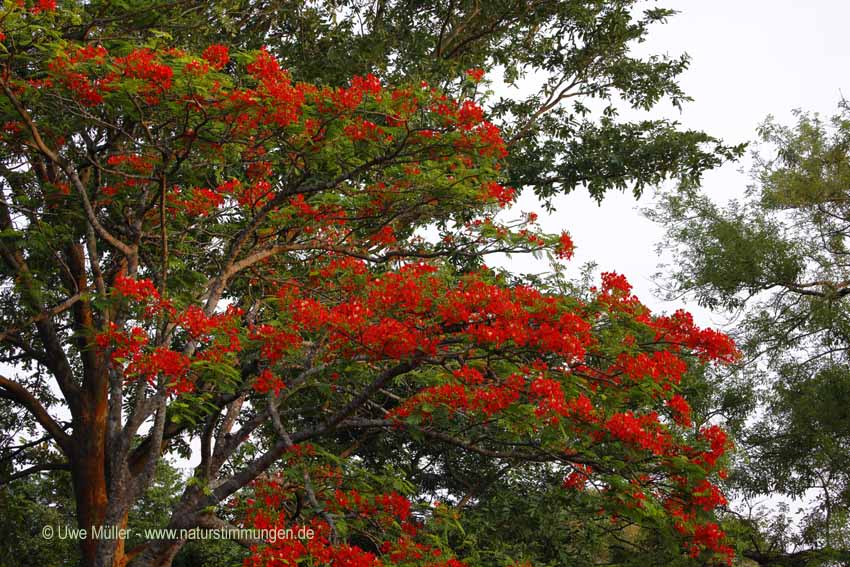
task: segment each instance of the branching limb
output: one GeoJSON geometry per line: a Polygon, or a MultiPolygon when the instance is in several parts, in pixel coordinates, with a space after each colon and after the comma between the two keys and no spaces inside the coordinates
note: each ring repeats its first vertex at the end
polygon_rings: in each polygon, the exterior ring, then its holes
{"type": "Polygon", "coordinates": [[[4,377],[0,375],[0,387],[8,393],[12,398],[29,411],[46,431],[56,442],[65,455],[71,457],[73,450],[71,439],[65,432],[63,428],[52,418],[44,407],[32,393],[20,384],[4,377]]]}
{"type": "MultiPolygon", "coordinates": [[[[303,472],[303,476],[306,494],[311,505],[325,520],[328,524],[331,530],[333,542],[339,541],[339,535],[333,518],[318,501],[313,486],[307,467],[305,466],[303,472]]],[[[287,450],[292,448],[294,444],[290,436],[283,426],[280,417],[277,407],[278,402],[271,391],[268,397],[268,407],[276,433],[281,437],[287,446],[287,450]]]]}
{"type": "Polygon", "coordinates": [[[0,486],[8,484],[16,480],[22,479],[37,473],[40,472],[54,470],[61,470],[68,471],[72,469],[70,463],[64,462],[62,463],[43,463],[32,466],[12,474],[4,479],[0,479],[0,486]]]}

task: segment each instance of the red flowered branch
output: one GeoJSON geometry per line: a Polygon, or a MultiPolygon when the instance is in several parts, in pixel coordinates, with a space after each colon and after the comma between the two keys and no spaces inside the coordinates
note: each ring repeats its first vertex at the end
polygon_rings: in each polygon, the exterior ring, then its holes
{"type": "MultiPolygon", "coordinates": [[[[340,88],[297,82],[266,49],[235,55],[224,45],[208,46],[199,57],[179,49],[124,48],[74,42],[50,54],[38,79],[7,76],[8,97],[37,109],[43,100],[72,101],[73,115],[102,126],[121,111],[138,118],[139,138],[111,146],[88,164],[99,172],[86,185],[64,161],[79,139],[52,131],[26,113],[3,127],[2,141],[17,152],[33,146],[60,165],[56,179],[40,186],[46,206],[78,210],[109,249],[97,297],[99,314],[89,347],[140,400],[168,399],[172,419],[184,407],[195,405],[177,424],[205,419],[210,407],[250,407],[233,436],[223,435],[216,450],[228,455],[272,421],[277,439],[261,457],[216,485],[205,504],[215,504],[252,482],[253,500],[239,504],[244,526],[312,528],[317,538],[257,543],[247,565],[432,566],[461,567],[463,562],[420,536],[448,510],[425,507],[416,496],[350,486],[351,479],[290,440],[278,408],[322,400],[319,420],[291,436],[316,439],[339,428],[372,429],[427,439],[493,458],[548,463],[562,473],[562,490],[595,494],[615,524],[624,516],[679,535],[688,554],[708,560],[732,560],[713,513],[727,501],[712,480],[723,473],[724,455],[731,443],[715,424],[694,432],[690,406],[680,390],[690,370],[699,365],[732,362],[738,353],[728,336],[696,326],[689,314],[654,315],[633,295],[626,277],[609,271],[584,297],[565,295],[555,285],[515,283],[479,265],[485,252],[546,251],[555,260],[571,259],[575,247],[569,234],[547,235],[538,230],[534,213],[506,223],[494,216],[517,200],[517,190],[503,184],[505,142],[477,99],[456,100],[424,83],[389,87],[374,75],[358,76],[340,88]],[[341,535],[332,519],[343,519],[381,541],[366,551],[341,535]],[[293,491],[311,494],[309,510],[296,517],[285,504],[293,491]],[[525,449],[508,452],[464,432],[487,429],[494,438],[525,449]],[[193,267],[182,270],[169,254],[179,245],[193,267]],[[284,477],[276,478],[273,463],[285,456],[284,477]],[[430,240],[416,231],[437,227],[438,237],[430,240]]],[[[29,5],[26,18],[56,10],[50,1],[29,5]]],[[[483,81],[483,69],[469,69],[467,85],[483,81]]],[[[190,428],[174,424],[172,438],[190,428]]],[[[165,432],[151,444],[168,446],[165,432]]]]}

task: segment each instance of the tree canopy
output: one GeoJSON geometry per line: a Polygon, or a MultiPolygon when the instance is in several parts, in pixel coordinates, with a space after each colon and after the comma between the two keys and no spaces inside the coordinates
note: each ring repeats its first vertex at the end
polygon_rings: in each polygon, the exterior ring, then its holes
{"type": "MultiPolygon", "coordinates": [[[[688,313],[654,314],[637,300],[624,276],[608,271],[594,288],[569,284],[559,271],[574,249],[568,233],[542,234],[534,214],[506,210],[527,187],[544,199],[583,186],[598,198],[609,188],[640,190],[669,176],[689,181],[740,150],[664,121],[619,123],[612,105],[595,117],[588,101],[619,98],[639,107],[686,100],[675,82],[687,59],[632,58],[628,48],[671,12],[655,8],[636,15],[633,2],[315,2],[172,2],[64,2],[4,3],[1,16],[0,265],[2,316],[0,396],[4,409],[3,473],[7,485],[43,488],[30,474],[69,474],[78,527],[311,529],[307,538],[232,538],[247,549],[244,565],[435,566],[596,563],[634,564],[650,553],[676,563],[731,561],[733,552],[713,513],[727,501],[717,486],[731,442],[717,424],[694,425],[682,388],[709,365],[734,362],[739,353],[727,335],[696,326],[688,313]],[[486,267],[487,255],[506,253],[549,257],[552,276],[528,278],[486,267]],[[541,81],[536,95],[516,99],[489,97],[486,75],[495,69],[511,83],[525,74],[541,81]],[[189,478],[174,478],[165,463],[175,455],[193,462],[189,478]],[[511,542],[492,536],[522,525],[511,542]],[[139,507],[149,497],[162,508],[139,507]]],[[[188,537],[135,536],[78,538],[81,565],[176,565],[188,537]]]]}
{"type": "Polygon", "coordinates": [[[769,118],[760,129],[762,148],[754,157],[753,185],[745,198],[721,207],[693,187],[667,194],[655,216],[669,228],[668,236],[677,246],[677,267],[669,274],[677,291],[693,294],[702,305],[736,312],[736,337],[744,352],[746,380],[717,380],[716,406],[735,418],[740,458],[733,484],[743,496],[785,495],[809,501],[800,522],[778,515],[756,514],[749,519],[755,532],[747,554],[763,565],[795,564],[826,565],[849,558],[848,508],[850,502],[848,404],[848,311],[845,297],[850,294],[850,275],[847,261],[850,118],[845,103],[830,121],[798,110],[796,124],[786,127],[769,118]]]}

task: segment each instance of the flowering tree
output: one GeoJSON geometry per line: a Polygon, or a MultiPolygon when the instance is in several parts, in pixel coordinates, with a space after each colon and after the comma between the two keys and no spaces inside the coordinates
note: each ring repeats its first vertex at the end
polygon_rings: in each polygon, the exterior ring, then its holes
{"type": "MultiPolygon", "coordinates": [[[[586,294],[566,293],[557,281],[522,282],[482,265],[488,253],[547,253],[556,265],[573,254],[570,236],[542,234],[530,213],[505,222],[495,218],[517,195],[504,181],[508,145],[474,97],[482,70],[466,73],[467,98],[454,98],[423,81],[389,86],[373,75],[353,76],[342,88],[297,82],[266,49],[236,51],[217,43],[192,53],[155,36],[146,44],[56,36],[51,31],[61,17],[52,1],[6,5],[2,13],[2,196],[0,218],[4,316],[2,358],[19,366],[0,377],[0,393],[40,426],[52,450],[13,478],[53,468],[71,471],[79,527],[121,526],[153,480],[157,463],[168,453],[190,453],[195,467],[167,524],[173,528],[218,528],[234,521],[246,526],[311,528],[314,538],[242,541],[252,551],[246,565],[447,566],[487,563],[454,552],[449,532],[477,495],[418,486],[404,473],[371,468],[361,440],[379,433],[405,451],[442,447],[503,467],[539,472],[566,498],[588,503],[616,530],[635,524],[678,544],[682,554],[703,560],[729,560],[732,553],[712,515],[725,498],[713,483],[730,443],[716,425],[694,430],[679,384],[690,368],[735,358],[734,344],[722,334],[696,327],[686,312],[656,317],[633,296],[625,277],[609,272],[586,294]]],[[[90,537],[80,541],[83,565],[168,565],[185,541],[153,538],[127,550],[123,539],[90,537]]]]}

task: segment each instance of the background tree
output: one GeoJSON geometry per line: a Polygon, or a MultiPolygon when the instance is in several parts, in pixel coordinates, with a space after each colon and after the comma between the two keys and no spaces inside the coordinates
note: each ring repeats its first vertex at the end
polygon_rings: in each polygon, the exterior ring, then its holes
{"type": "Polygon", "coordinates": [[[764,146],[754,157],[753,183],[745,197],[722,208],[691,186],[665,196],[653,217],[669,228],[668,236],[676,245],[676,269],[668,273],[676,291],[693,295],[701,305],[735,314],[736,336],[746,356],[741,372],[747,379],[719,380],[714,408],[733,417],[740,449],[732,484],[744,496],[784,495],[803,499],[808,509],[799,524],[785,515],[746,518],[754,531],[747,556],[764,565],[818,565],[847,560],[850,549],[848,510],[850,503],[850,419],[850,369],[848,365],[848,313],[846,296],[850,295],[847,240],[850,217],[847,186],[850,179],[850,116],[844,102],[831,120],[797,111],[797,124],[788,128],[768,119],[758,131],[764,146]],[[756,418],[743,420],[754,407],[756,418]]]}
{"type": "Polygon", "coordinates": [[[50,472],[40,475],[29,475],[0,489],[0,509],[3,515],[0,525],[0,534],[4,538],[2,548],[4,567],[24,567],[34,563],[47,566],[59,566],[77,562],[79,558],[77,542],[71,540],[51,541],[42,537],[41,533],[44,526],[75,525],[73,495],[67,473],[50,472]]]}
{"type": "MultiPolygon", "coordinates": [[[[727,436],[717,427],[692,428],[687,402],[676,392],[687,371],[736,356],[732,342],[719,333],[697,328],[685,313],[655,317],[637,301],[623,277],[605,273],[600,287],[579,292],[557,278],[526,281],[482,267],[486,254],[523,251],[569,258],[573,246],[567,235],[540,235],[530,214],[500,224],[494,216],[516,198],[510,181],[533,187],[544,198],[584,183],[598,196],[608,187],[641,186],[670,175],[689,178],[735,152],[700,133],[678,133],[671,124],[616,125],[610,109],[597,126],[580,101],[617,94],[637,105],[650,105],[663,96],[682,99],[673,80],[685,62],[631,60],[626,48],[668,13],[655,10],[633,21],[629,4],[512,3],[486,15],[477,3],[432,7],[411,23],[402,4],[345,5],[173,3],[152,11],[149,3],[54,3],[47,0],[31,5],[6,4],[2,14],[2,243],[3,361],[17,366],[0,380],[3,396],[46,436],[44,448],[15,439],[8,482],[45,470],[70,471],[77,521],[81,527],[167,521],[154,514],[138,514],[164,457],[200,448],[196,467],[166,514],[169,528],[310,525],[320,536],[309,541],[239,542],[251,548],[250,563],[267,564],[286,558],[337,564],[459,564],[491,564],[490,542],[465,536],[463,511],[499,519],[508,489],[541,501],[555,489],[591,529],[624,543],[622,556],[656,540],[681,561],[726,559],[730,554],[711,512],[725,500],[712,481],[722,468],[727,436]],[[524,66],[551,74],[537,99],[495,102],[491,113],[504,119],[507,140],[481,107],[482,70],[476,64],[505,65],[509,80],[524,66]],[[342,61],[361,61],[393,80],[393,87],[369,73],[342,80],[342,61]],[[286,41],[323,44],[323,58],[305,58],[286,41]],[[245,28],[232,47],[213,41],[219,32],[245,28]],[[341,56],[352,44],[378,55],[341,56]],[[381,32],[384,22],[410,33],[381,32]]],[[[170,565],[186,543],[167,538],[130,541],[90,538],[80,542],[83,565],[170,565]]],[[[534,545],[529,532],[515,548],[498,550],[499,559],[565,561],[562,551],[534,545]]]]}

